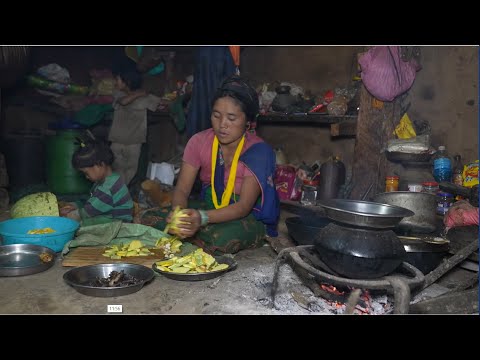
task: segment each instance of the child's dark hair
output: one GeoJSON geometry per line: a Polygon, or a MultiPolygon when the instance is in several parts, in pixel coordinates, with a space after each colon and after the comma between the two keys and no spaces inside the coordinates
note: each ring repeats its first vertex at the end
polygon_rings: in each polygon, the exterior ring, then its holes
{"type": "Polygon", "coordinates": [[[81,141],[80,146],[74,153],[72,157],[72,164],[75,169],[86,168],[104,164],[109,166],[113,164],[114,156],[112,151],[107,143],[99,141],[81,141]]]}
{"type": "Polygon", "coordinates": [[[129,89],[133,91],[141,88],[142,82],[142,76],[138,71],[132,70],[127,70],[129,71],[124,71],[120,72],[117,74],[128,87],[129,89]]]}

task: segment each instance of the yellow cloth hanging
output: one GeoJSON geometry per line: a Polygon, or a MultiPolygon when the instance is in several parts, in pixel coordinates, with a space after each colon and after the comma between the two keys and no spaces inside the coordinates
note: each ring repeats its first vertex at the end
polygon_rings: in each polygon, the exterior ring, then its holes
{"type": "Polygon", "coordinates": [[[238,162],[245,140],[245,134],[242,138],[237,146],[232,163],[229,176],[227,183],[227,186],[222,195],[222,199],[220,204],[218,204],[218,200],[214,184],[214,180],[217,158],[219,144],[218,139],[215,135],[212,147],[212,158],[211,162],[212,166],[211,178],[212,198],[213,203],[216,209],[225,207],[229,204],[234,188],[236,176],[238,162]]]}

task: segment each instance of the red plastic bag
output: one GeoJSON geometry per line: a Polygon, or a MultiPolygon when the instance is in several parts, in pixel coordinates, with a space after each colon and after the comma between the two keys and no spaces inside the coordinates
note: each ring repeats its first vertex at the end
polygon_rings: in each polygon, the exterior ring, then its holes
{"type": "Polygon", "coordinates": [[[361,74],[362,82],[370,93],[376,98],[383,101],[392,101],[398,96],[404,93],[412,86],[415,79],[416,73],[422,68],[413,58],[406,62],[401,59],[400,50],[400,46],[377,46],[370,49],[358,59],[361,67],[361,74]]]}
{"type": "Polygon", "coordinates": [[[451,228],[456,227],[474,225],[479,225],[479,208],[472,206],[466,199],[461,201],[457,201],[448,211],[445,215],[444,219],[444,223],[447,231],[451,228]]]}
{"type": "Polygon", "coordinates": [[[277,165],[275,173],[275,182],[276,190],[281,201],[282,200],[290,200],[294,187],[295,180],[296,176],[296,171],[293,166],[283,165],[277,165]]]}

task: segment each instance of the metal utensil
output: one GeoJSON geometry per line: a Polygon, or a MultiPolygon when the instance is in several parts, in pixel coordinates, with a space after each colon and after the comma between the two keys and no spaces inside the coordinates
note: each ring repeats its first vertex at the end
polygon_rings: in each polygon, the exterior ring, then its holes
{"type": "Polygon", "coordinates": [[[80,293],[85,295],[99,297],[110,297],[127,295],[138,291],[146,284],[150,282],[154,277],[154,273],[152,269],[142,265],[126,263],[117,263],[115,264],[100,264],[77,267],[66,272],[63,277],[64,281],[80,293]],[[122,270],[127,274],[139,280],[138,282],[132,285],[113,287],[102,287],[92,286],[91,283],[97,278],[108,278],[112,271],[122,272],[122,270]]]}
{"type": "Polygon", "coordinates": [[[374,185],[373,181],[369,186],[366,191],[362,196],[360,200],[363,201],[364,201],[368,198],[367,197],[374,185]]]}
{"type": "Polygon", "coordinates": [[[436,217],[437,200],[435,195],[423,192],[396,191],[377,194],[373,198],[374,201],[379,203],[402,207],[412,211],[414,215],[410,217],[402,219],[397,226],[399,230],[404,232],[425,233],[430,233],[436,230],[437,216],[436,217]]]}
{"type": "Polygon", "coordinates": [[[28,244],[13,244],[11,245],[4,245],[0,246],[0,276],[20,276],[29,275],[45,271],[54,265],[56,255],[54,251],[49,248],[43,246],[28,244]]]}
{"type": "Polygon", "coordinates": [[[237,264],[235,260],[229,257],[223,256],[215,256],[216,261],[220,264],[227,264],[228,268],[223,270],[201,273],[189,273],[181,274],[183,273],[166,272],[159,269],[155,263],[154,263],[152,267],[154,271],[163,275],[168,278],[175,280],[186,281],[200,281],[205,280],[212,279],[232,270],[236,270],[237,264]]]}
{"type": "Polygon", "coordinates": [[[365,201],[341,199],[330,199],[328,200],[317,201],[317,205],[325,208],[327,217],[339,222],[351,225],[363,227],[380,228],[389,228],[394,227],[405,217],[413,216],[415,213],[402,207],[365,201]]]}

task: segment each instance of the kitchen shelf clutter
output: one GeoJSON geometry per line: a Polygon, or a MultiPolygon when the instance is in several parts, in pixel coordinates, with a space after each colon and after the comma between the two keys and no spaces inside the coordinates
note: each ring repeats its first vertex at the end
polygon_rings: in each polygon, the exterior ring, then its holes
{"type": "Polygon", "coordinates": [[[258,116],[258,122],[260,126],[269,124],[280,125],[294,126],[298,125],[302,126],[315,125],[330,125],[331,133],[331,137],[342,136],[355,136],[356,134],[357,115],[351,115],[335,116],[326,114],[312,113],[293,113],[289,114],[272,112],[261,115],[258,116]]]}

